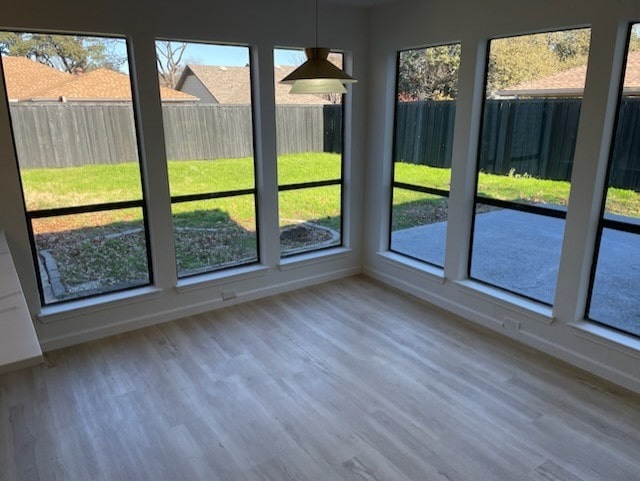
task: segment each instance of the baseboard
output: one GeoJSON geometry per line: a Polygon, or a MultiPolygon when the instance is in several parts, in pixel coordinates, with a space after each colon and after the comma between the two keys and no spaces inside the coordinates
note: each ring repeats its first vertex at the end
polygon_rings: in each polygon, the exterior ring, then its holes
{"type": "Polygon", "coordinates": [[[578,351],[571,349],[529,332],[525,329],[519,329],[515,335],[510,331],[505,331],[501,320],[469,308],[459,303],[416,286],[390,274],[365,266],[362,271],[365,275],[412,295],[437,307],[460,317],[470,322],[490,329],[502,335],[554,357],[632,391],[640,394],[640,380],[617,367],[597,362],[578,351]]]}
{"type": "Polygon", "coordinates": [[[0,375],[13,371],[34,366],[41,364],[43,360],[42,356],[34,356],[34,357],[11,363],[0,366],[0,375]]]}
{"type": "Polygon", "coordinates": [[[472,310],[460,304],[456,303],[444,297],[418,287],[401,279],[382,272],[364,267],[363,273],[372,278],[410,294],[435,306],[443,310],[454,314],[483,326],[495,329],[502,327],[502,322],[487,315],[472,310]]]}
{"type": "Polygon", "coordinates": [[[62,348],[154,325],[209,311],[214,310],[305,287],[359,274],[363,271],[358,267],[353,267],[316,275],[250,290],[238,292],[236,298],[227,300],[215,299],[173,309],[156,312],[142,316],[63,335],[40,340],[41,347],[44,352],[62,348]]]}

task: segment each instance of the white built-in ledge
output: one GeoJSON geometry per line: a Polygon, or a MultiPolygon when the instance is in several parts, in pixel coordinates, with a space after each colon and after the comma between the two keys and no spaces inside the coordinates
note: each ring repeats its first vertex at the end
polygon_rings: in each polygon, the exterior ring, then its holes
{"type": "Polygon", "coordinates": [[[541,322],[549,325],[554,322],[552,307],[539,303],[482,283],[469,279],[454,281],[460,291],[496,305],[521,317],[526,317],[534,321],[541,322]]]}
{"type": "Polygon", "coordinates": [[[42,361],[42,352],[23,294],[21,287],[4,233],[0,231],[0,373],[38,363],[42,361]]]}
{"type": "Polygon", "coordinates": [[[351,249],[346,247],[339,247],[328,248],[304,253],[292,255],[281,259],[277,267],[282,271],[303,267],[309,265],[326,262],[330,260],[347,256],[351,253],[351,249]]]}
{"type": "Polygon", "coordinates": [[[433,282],[440,284],[444,284],[445,281],[443,269],[404,255],[389,251],[381,251],[377,253],[381,261],[417,275],[419,275],[433,282]]]}

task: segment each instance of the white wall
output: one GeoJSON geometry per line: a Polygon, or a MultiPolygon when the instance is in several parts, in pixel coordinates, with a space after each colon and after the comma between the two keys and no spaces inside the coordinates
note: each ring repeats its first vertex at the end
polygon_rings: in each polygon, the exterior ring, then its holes
{"type": "Polygon", "coordinates": [[[401,6],[390,4],[375,8],[371,15],[369,64],[368,119],[366,169],[365,272],[475,322],[489,327],[630,388],[640,392],[640,340],[582,321],[617,97],[628,23],[640,20],[640,4],[633,0],[608,2],[571,0],[567,1],[542,0],[534,2],[515,2],[511,0],[435,0],[403,2],[401,6]],[[482,85],[487,41],[494,37],[581,26],[592,26],[592,45],[580,121],[557,292],[553,309],[520,299],[466,279],[473,198],[478,130],[483,96],[482,85]],[[453,165],[445,266],[444,272],[423,267],[386,252],[391,166],[394,70],[397,50],[460,41],[462,50],[453,153],[453,165]]]}
{"type": "MultiPolygon", "coordinates": [[[[294,0],[262,2],[258,0],[212,1],[186,0],[182,2],[103,0],[69,0],[62,2],[28,0],[3,7],[0,28],[10,30],[39,30],[127,36],[130,42],[133,81],[136,87],[142,161],[147,174],[146,183],[149,222],[156,281],[153,287],[130,292],[127,299],[112,296],[41,309],[28,239],[4,90],[0,108],[0,228],[5,231],[39,338],[46,350],[165,320],[358,272],[361,268],[361,177],[364,141],[363,122],[355,123],[345,149],[347,187],[344,214],[349,227],[345,231],[346,248],[294,258],[282,265],[279,261],[279,233],[277,215],[275,117],[273,95],[273,47],[308,47],[313,41],[312,5],[294,0]],[[158,91],[154,44],[155,37],[243,44],[251,46],[256,98],[257,171],[260,211],[262,265],[209,276],[205,282],[184,281],[177,287],[161,113],[158,91]],[[222,301],[222,289],[236,290],[237,299],[222,301]]],[[[326,5],[320,11],[320,40],[325,46],[344,50],[356,76],[363,78],[366,54],[366,15],[362,10],[326,5]]],[[[366,84],[363,80],[345,105],[348,127],[351,117],[363,119],[366,84]]]]}
{"type": "Polygon", "coordinates": [[[146,294],[60,312],[41,317],[9,127],[6,103],[0,103],[0,224],[6,233],[38,333],[45,348],[52,348],[292,288],[357,272],[363,267],[371,275],[480,324],[485,325],[640,392],[640,341],[580,322],[586,289],[615,105],[616,90],[627,22],[640,19],[638,0],[586,1],[439,0],[391,3],[367,11],[326,5],[320,10],[321,43],[352,53],[353,73],[360,80],[346,106],[347,117],[354,120],[346,148],[346,248],[323,257],[311,257],[279,266],[275,153],[272,47],[305,46],[313,42],[306,2],[296,0],[213,2],[190,0],[182,2],[67,1],[59,2],[27,0],[3,9],[0,27],[8,29],[38,29],[126,35],[130,40],[138,95],[143,161],[148,172],[149,213],[157,282],[146,294]],[[554,311],[465,281],[481,97],[486,42],[490,37],[585,25],[592,25],[592,52],[582,110],[557,298],[554,311]],[[249,44],[252,49],[258,98],[256,131],[262,231],[262,268],[232,271],[205,283],[176,287],[171,224],[153,43],[155,37],[249,44]],[[456,119],[447,252],[445,274],[408,263],[385,252],[389,206],[395,57],[397,49],[461,40],[463,49],[456,119]],[[222,288],[237,290],[238,300],[221,301],[222,288]],[[520,321],[519,331],[502,328],[505,319],[520,321]]]}

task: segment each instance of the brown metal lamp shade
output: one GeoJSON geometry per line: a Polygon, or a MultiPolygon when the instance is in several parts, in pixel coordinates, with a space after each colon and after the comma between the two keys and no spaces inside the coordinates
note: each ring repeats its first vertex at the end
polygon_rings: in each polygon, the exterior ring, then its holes
{"type": "Polygon", "coordinates": [[[346,93],[345,83],[356,83],[358,81],[328,61],[329,48],[306,48],[305,53],[308,59],[290,74],[280,81],[280,83],[293,85],[291,93],[346,93]]]}

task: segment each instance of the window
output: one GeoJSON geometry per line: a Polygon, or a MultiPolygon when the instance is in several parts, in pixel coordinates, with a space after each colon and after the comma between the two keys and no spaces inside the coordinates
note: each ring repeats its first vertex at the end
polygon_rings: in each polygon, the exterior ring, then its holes
{"type": "Polygon", "coordinates": [[[491,40],[489,47],[486,88],[479,152],[477,183],[470,263],[470,277],[539,302],[553,304],[566,212],[578,122],[585,79],[591,29],[577,29],[491,40]]]}
{"type": "Polygon", "coordinates": [[[157,40],[156,45],[172,209],[178,277],[184,277],[247,264],[258,262],[258,241],[256,219],[256,203],[251,73],[248,47],[157,40]],[[185,64],[183,69],[179,69],[182,60],[185,64]]]}
{"type": "Polygon", "coordinates": [[[390,230],[390,250],[439,267],[444,267],[445,245],[452,148],[460,57],[460,44],[447,45],[401,51],[398,55],[393,165],[393,184],[390,230]]]}
{"type": "MultiPolygon", "coordinates": [[[[289,94],[291,86],[277,83],[305,60],[302,50],[275,49],[274,53],[278,164],[279,213],[281,257],[342,245],[342,206],[343,96],[339,94],[289,94]]],[[[342,69],[342,54],[332,52],[328,59],[342,69]]]]}
{"type": "Polygon", "coordinates": [[[617,127],[611,151],[608,176],[608,188],[605,196],[591,283],[591,295],[587,313],[589,319],[640,337],[640,311],[638,294],[640,286],[640,137],[638,133],[640,122],[640,23],[631,27],[622,91],[618,109],[617,127]]]}
{"type": "Polygon", "coordinates": [[[5,47],[2,52],[2,66],[10,111],[12,131],[17,154],[27,219],[42,305],[87,297],[149,284],[152,278],[145,215],[145,205],[138,151],[131,87],[128,71],[126,40],[119,38],[16,32],[4,32],[5,47]]]}

